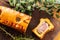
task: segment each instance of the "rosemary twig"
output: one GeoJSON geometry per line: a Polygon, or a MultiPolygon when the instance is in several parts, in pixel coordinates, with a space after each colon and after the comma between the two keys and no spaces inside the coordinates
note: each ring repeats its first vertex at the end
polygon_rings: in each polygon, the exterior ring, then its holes
{"type": "Polygon", "coordinates": [[[1,30],[11,37],[12,38],[14,39],[12,40],[35,40],[33,38],[27,37],[25,37],[27,36],[23,37],[19,35],[20,36],[15,36],[15,37],[9,33],[2,27],[0,27],[0,31],[1,30]]]}
{"type": "Polygon", "coordinates": [[[13,36],[4,29],[5,28],[0,27],[0,30],[4,31],[4,32],[12,38],[15,39],[15,37],[13,36]]]}

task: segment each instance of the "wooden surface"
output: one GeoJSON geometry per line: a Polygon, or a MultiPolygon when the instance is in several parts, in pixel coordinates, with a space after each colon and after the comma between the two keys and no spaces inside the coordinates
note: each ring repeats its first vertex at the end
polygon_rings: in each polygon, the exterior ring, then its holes
{"type": "MultiPolygon", "coordinates": [[[[60,33],[60,22],[59,22],[52,17],[47,14],[46,12],[42,11],[38,11],[38,9],[35,9],[35,11],[33,11],[32,15],[32,19],[29,25],[27,30],[26,35],[31,36],[32,36],[36,39],[34,40],[41,40],[41,39],[38,38],[31,30],[37,26],[39,22],[40,18],[49,18],[54,25],[54,30],[47,33],[42,40],[48,40],[53,40],[55,36],[56,36],[59,31],[60,33]]],[[[11,37],[10,38],[7,34],[7,37],[5,33],[4,35],[4,33],[1,29],[0,32],[0,40],[12,40],[11,37]]],[[[6,27],[8,28],[6,30],[12,34],[19,35],[21,34],[15,30],[11,28],[6,27]]],[[[5,1],[3,2],[0,0],[0,5],[10,7],[9,4],[8,4],[3,3],[8,1],[6,0],[7,1],[3,0],[5,1]]],[[[2,26],[1,23],[0,26],[2,26]]],[[[5,25],[4,24],[4,26],[5,26],[5,25]]]]}

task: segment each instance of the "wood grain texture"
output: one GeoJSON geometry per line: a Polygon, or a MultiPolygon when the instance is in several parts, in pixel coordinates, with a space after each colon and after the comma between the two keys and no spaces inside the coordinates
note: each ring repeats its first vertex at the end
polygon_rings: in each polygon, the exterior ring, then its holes
{"type": "MultiPolygon", "coordinates": [[[[32,31],[32,29],[36,27],[38,25],[40,18],[47,18],[45,17],[49,18],[54,25],[55,26],[54,30],[47,33],[42,40],[48,40],[53,40],[54,38],[60,30],[60,22],[56,20],[52,17],[48,15],[45,11],[37,11],[39,10],[35,8],[35,9],[32,14],[32,19],[29,25],[27,30],[26,35],[31,36],[32,36],[36,39],[34,40],[41,40],[41,39],[38,38],[32,31]]],[[[0,40],[13,40],[7,35],[6,37],[6,34],[3,34],[5,33],[0,30],[0,40]]],[[[21,34],[15,30],[11,28],[6,27],[8,28],[6,30],[12,34],[19,35],[21,34]]],[[[5,2],[3,2],[0,0],[0,5],[10,7],[8,3],[8,5],[4,4],[8,1],[6,0],[2,0],[5,2]]],[[[0,26],[2,26],[1,23],[0,26]]],[[[4,24],[4,26],[5,26],[5,25],[4,24]]]]}

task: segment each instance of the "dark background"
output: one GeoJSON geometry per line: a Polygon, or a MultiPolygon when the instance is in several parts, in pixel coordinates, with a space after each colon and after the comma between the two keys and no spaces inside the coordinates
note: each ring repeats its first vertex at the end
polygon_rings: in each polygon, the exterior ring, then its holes
{"type": "MultiPolygon", "coordinates": [[[[39,10],[35,8],[35,9],[32,14],[32,18],[27,30],[26,35],[31,36],[32,36],[36,39],[34,40],[40,40],[34,33],[33,34],[31,30],[37,26],[40,20],[40,18],[49,18],[54,25],[55,29],[54,27],[54,30],[47,33],[42,40],[53,40],[57,33],[60,32],[60,22],[56,20],[52,17],[48,15],[45,11],[37,11],[39,10]]],[[[12,40],[10,36],[6,35],[1,29],[0,31],[0,40],[12,40]]],[[[20,32],[18,32],[15,30],[11,28],[9,28],[6,26],[7,29],[6,30],[10,33],[16,35],[20,35],[20,32]]],[[[0,0],[0,5],[10,7],[10,5],[9,5],[7,0],[3,0],[3,1],[0,0]]],[[[0,24],[1,27],[3,25],[1,24],[0,24]]],[[[4,24],[3,26],[5,26],[4,24]]]]}

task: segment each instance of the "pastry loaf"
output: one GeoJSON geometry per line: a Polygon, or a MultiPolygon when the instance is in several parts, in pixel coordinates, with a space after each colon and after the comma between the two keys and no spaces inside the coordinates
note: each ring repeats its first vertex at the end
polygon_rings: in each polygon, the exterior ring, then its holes
{"type": "Polygon", "coordinates": [[[34,34],[36,34],[41,40],[43,38],[46,33],[54,29],[54,26],[48,18],[42,18],[41,17],[40,22],[37,26],[37,27],[32,30],[34,34]]]}
{"type": "Polygon", "coordinates": [[[31,19],[31,16],[21,13],[9,8],[2,6],[0,6],[0,23],[8,26],[12,28],[16,29],[21,32],[26,32],[26,30],[31,19]]]}

